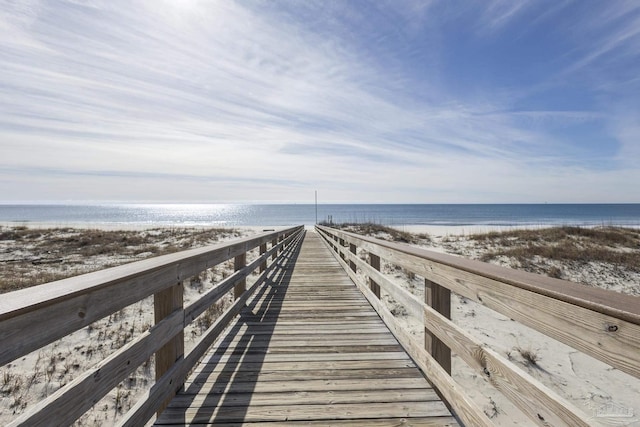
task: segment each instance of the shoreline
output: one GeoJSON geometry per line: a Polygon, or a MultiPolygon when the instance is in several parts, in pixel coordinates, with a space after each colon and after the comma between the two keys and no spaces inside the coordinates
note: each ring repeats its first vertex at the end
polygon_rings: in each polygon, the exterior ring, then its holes
{"type": "Polygon", "coordinates": [[[455,204],[319,204],[315,213],[313,205],[287,204],[149,204],[103,205],[95,204],[53,205],[0,205],[0,225],[12,227],[100,229],[105,230],[145,230],[153,228],[189,228],[193,229],[228,228],[259,230],[301,225],[309,229],[317,223],[327,222],[336,224],[368,223],[409,232],[454,235],[464,235],[486,232],[568,226],[589,227],[600,227],[613,226],[640,228],[640,204],[455,204]]]}
{"type": "Polygon", "coordinates": [[[156,229],[191,229],[195,230],[218,229],[235,229],[256,232],[276,230],[291,227],[283,225],[239,225],[235,226],[231,225],[209,224],[149,223],[125,223],[103,222],[59,222],[55,221],[49,222],[14,221],[10,222],[6,221],[0,221],[0,228],[25,227],[35,229],[48,229],[69,228],[83,230],[125,231],[140,231],[156,229]]]}
{"type": "MultiPolygon", "coordinates": [[[[124,231],[140,231],[154,229],[192,229],[196,230],[213,229],[234,229],[255,232],[267,231],[289,227],[292,225],[239,225],[217,224],[187,223],[106,222],[97,222],[23,221],[0,221],[0,228],[24,227],[36,229],[45,229],[68,228],[87,230],[124,231]]],[[[501,225],[479,224],[452,225],[412,224],[394,224],[385,226],[404,232],[415,234],[427,234],[435,236],[467,236],[477,234],[484,234],[492,232],[502,232],[516,230],[536,230],[568,226],[586,228],[611,227],[620,227],[632,229],[640,229],[640,225],[614,224],[581,224],[564,223],[560,224],[519,224],[501,225]]],[[[304,224],[305,230],[312,230],[316,224],[304,224]]]]}
{"type": "Polygon", "coordinates": [[[567,223],[565,224],[553,224],[495,225],[478,224],[464,225],[392,225],[391,227],[397,230],[414,234],[425,233],[432,235],[439,236],[453,235],[458,236],[465,236],[477,234],[484,234],[492,232],[506,232],[516,230],[538,230],[551,228],[564,227],[596,228],[603,227],[617,227],[633,229],[640,229],[640,225],[604,224],[593,225],[587,224],[575,224],[567,223]]]}

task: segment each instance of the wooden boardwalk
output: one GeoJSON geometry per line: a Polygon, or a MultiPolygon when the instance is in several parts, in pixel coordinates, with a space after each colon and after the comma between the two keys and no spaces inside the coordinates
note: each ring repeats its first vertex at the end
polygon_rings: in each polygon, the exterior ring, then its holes
{"type": "Polygon", "coordinates": [[[156,425],[339,425],[375,426],[398,425],[451,426],[459,425],[433,389],[341,267],[315,232],[307,232],[302,244],[283,258],[280,268],[273,269],[267,286],[263,286],[224,336],[196,369],[180,392],[156,421],[156,425]]]}

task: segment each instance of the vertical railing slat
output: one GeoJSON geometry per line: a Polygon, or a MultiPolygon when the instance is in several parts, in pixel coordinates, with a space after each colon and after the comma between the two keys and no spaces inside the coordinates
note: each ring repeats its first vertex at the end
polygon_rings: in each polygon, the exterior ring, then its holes
{"type": "MultiPolygon", "coordinates": [[[[369,263],[375,270],[380,271],[380,257],[372,253],[369,253],[369,263]]],[[[369,286],[371,290],[378,299],[380,298],[380,287],[373,279],[369,278],[369,286]]]]}
{"type": "MultiPolygon", "coordinates": [[[[234,300],[236,300],[245,292],[246,288],[246,278],[241,280],[235,285],[234,290],[234,300]]],[[[235,257],[234,262],[234,271],[240,270],[246,266],[246,253],[244,253],[235,257]]]]}
{"type": "MultiPolygon", "coordinates": [[[[154,295],[154,311],[155,323],[157,324],[176,310],[183,310],[183,283],[181,282],[173,286],[155,294],[154,295]]],[[[179,333],[157,352],[155,356],[155,362],[156,380],[162,377],[173,365],[177,360],[184,356],[184,330],[183,333],[179,333]]],[[[175,384],[171,396],[158,409],[157,413],[160,414],[166,407],[172,398],[182,386],[182,384],[175,384]]]]}
{"type": "MultiPolygon", "coordinates": [[[[271,241],[271,248],[272,248],[276,247],[278,243],[278,239],[276,238],[271,241]]],[[[272,254],[271,260],[274,261],[277,257],[277,251],[273,251],[275,252],[272,254]]]]}
{"type": "MultiPolygon", "coordinates": [[[[357,253],[357,248],[355,244],[349,244],[349,249],[351,253],[355,256],[357,253]]],[[[349,265],[352,271],[355,272],[356,272],[356,263],[350,260],[349,263],[349,265]]]]}
{"type": "MultiPolygon", "coordinates": [[[[259,272],[262,273],[266,270],[267,266],[267,261],[266,259],[260,264],[260,268],[259,272]]],[[[265,254],[267,251],[267,244],[265,243],[260,245],[260,249],[259,250],[261,255],[265,254]]]]}
{"type": "MultiPolygon", "coordinates": [[[[425,303],[448,319],[451,319],[451,315],[450,290],[431,281],[425,279],[425,303]]],[[[451,350],[439,339],[425,327],[424,332],[425,348],[444,369],[447,373],[451,374],[451,350]]]]}

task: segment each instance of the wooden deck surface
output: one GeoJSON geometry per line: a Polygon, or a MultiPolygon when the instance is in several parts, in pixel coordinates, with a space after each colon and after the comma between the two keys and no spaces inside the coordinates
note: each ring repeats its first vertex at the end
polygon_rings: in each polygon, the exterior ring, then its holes
{"type": "Polygon", "coordinates": [[[280,269],[274,270],[268,285],[257,291],[254,299],[190,377],[184,388],[156,421],[156,425],[235,425],[266,426],[290,425],[425,426],[454,426],[458,423],[366,300],[351,281],[316,233],[309,230],[300,248],[286,257],[280,269]]]}

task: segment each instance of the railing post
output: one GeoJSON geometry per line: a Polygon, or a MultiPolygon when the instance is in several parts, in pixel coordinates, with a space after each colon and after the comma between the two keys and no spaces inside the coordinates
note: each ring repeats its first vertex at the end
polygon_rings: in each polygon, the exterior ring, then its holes
{"type": "Polygon", "coordinates": [[[344,239],[340,238],[339,240],[340,252],[340,256],[344,262],[345,260],[346,262],[345,255],[340,251],[345,247],[345,243],[344,239]]]}
{"type": "MultiPolygon", "coordinates": [[[[277,246],[277,238],[276,238],[271,241],[271,248],[273,248],[277,246]]],[[[274,262],[277,257],[277,251],[274,251],[271,258],[272,262],[273,260],[274,262]]]]}
{"type": "MultiPolygon", "coordinates": [[[[264,243],[260,245],[260,249],[259,250],[261,255],[265,254],[267,250],[267,245],[268,244],[264,243]]],[[[265,259],[260,265],[260,273],[262,273],[266,270],[267,266],[267,260],[265,259]]]]}
{"type": "MultiPolygon", "coordinates": [[[[356,256],[357,249],[355,244],[349,244],[349,249],[351,253],[355,256],[356,256]]],[[[350,260],[349,263],[349,265],[352,271],[355,272],[356,272],[356,264],[355,262],[350,260]]]]}
{"type": "MultiPolygon", "coordinates": [[[[369,263],[375,270],[380,271],[380,257],[369,252],[369,263]]],[[[373,279],[369,278],[369,286],[371,290],[379,300],[380,296],[380,287],[373,279]]]]}
{"type": "MultiPolygon", "coordinates": [[[[246,278],[240,281],[235,285],[234,290],[234,299],[237,300],[245,292],[246,288],[246,278]]],[[[246,253],[236,256],[234,260],[234,271],[240,270],[246,266],[246,253]]]]}
{"type": "MultiPolygon", "coordinates": [[[[181,282],[169,288],[154,294],[154,311],[155,323],[157,324],[176,310],[183,310],[183,283],[181,282]]],[[[184,356],[184,331],[173,338],[159,350],[155,353],[155,361],[156,381],[160,379],[175,363],[179,359],[184,356]]],[[[158,408],[158,415],[164,410],[169,403],[171,399],[182,386],[182,384],[177,384],[172,392],[170,397],[158,408]]]]}
{"type": "MultiPolygon", "coordinates": [[[[425,303],[448,319],[451,319],[450,290],[429,280],[425,279],[425,303]]],[[[444,369],[447,373],[451,374],[451,350],[439,339],[426,328],[424,333],[425,343],[425,348],[444,369]]]]}

